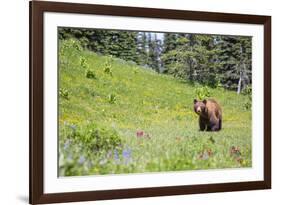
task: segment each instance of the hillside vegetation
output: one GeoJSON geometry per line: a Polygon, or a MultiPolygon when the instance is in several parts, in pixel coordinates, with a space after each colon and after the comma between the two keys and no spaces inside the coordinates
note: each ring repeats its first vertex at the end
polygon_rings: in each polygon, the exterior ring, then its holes
{"type": "Polygon", "coordinates": [[[134,173],[168,171],[193,170],[201,169],[251,167],[251,111],[244,108],[248,98],[222,88],[208,89],[212,98],[216,99],[221,104],[223,111],[223,129],[219,132],[199,132],[198,117],[193,110],[193,99],[197,97],[195,92],[202,86],[195,84],[191,84],[168,75],[160,74],[154,71],[120,59],[100,55],[82,48],[76,40],[60,40],[59,53],[59,163],[60,176],[66,176],[100,174],[134,173]]]}

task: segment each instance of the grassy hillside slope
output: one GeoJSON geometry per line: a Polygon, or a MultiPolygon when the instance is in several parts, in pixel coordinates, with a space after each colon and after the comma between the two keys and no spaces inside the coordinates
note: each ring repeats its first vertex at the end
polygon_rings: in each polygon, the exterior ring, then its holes
{"type": "Polygon", "coordinates": [[[219,102],[223,109],[223,129],[219,132],[199,132],[198,117],[193,110],[193,99],[196,98],[195,90],[198,85],[191,85],[167,75],[158,74],[153,71],[139,67],[132,63],[96,54],[89,51],[85,51],[73,40],[60,42],[59,57],[59,85],[60,89],[59,108],[59,132],[60,174],[65,176],[78,175],[124,173],[133,173],[218,168],[251,167],[251,111],[245,110],[243,105],[247,102],[247,97],[222,89],[211,89],[211,96],[219,102]]]}

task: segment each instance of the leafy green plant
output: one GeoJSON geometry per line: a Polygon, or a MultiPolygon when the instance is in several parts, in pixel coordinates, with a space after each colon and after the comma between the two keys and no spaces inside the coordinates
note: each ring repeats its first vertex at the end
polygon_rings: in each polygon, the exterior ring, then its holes
{"type": "Polygon", "coordinates": [[[82,51],[83,49],[83,48],[80,43],[77,39],[69,38],[71,39],[65,40],[64,40],[60,47],[60,53],[65,53],[66,50],[70,50],[71,49],[73,51],[82,51]]]}
{"type": "Polygon", "coordinates": [[[84,126],[79,126],[72,124],[66,124],[61,128],[63,133],[64,133],[63,137],[60,141],[59,157],[60,161],[60,175],[66,176],[77,175],[82,175],[87,174],[87,170],[91,169],[93,166],[93,162],[97,162],[94,167],[100,169],[103,167],[102,162],[105,157],[109,157],[107,153],[117,152],[118,153],[122,150],[124,142],[121,137],[116,130],[101,126],[94,123],[90,123],[84,126]]]}
{"type": "Polygon", "coordinates": [[[115,104],[117,99],[116,100],[116,95],[114,94],[109,94],[108,97],[108,102],[112,104],[115,104]]]}
{"type": "Polygon", "coordinates": [[[90,69],[87,69],[86,72],[86,77],[90,79],[96,79],[97,78],[95,73],[94,70],[90,69]]]}
{"type": "Polygon", "coordinates": [[[89,65],[85,57],[80,57],[80,64],[82,68],[86,70],[87,69],[89,69],[89,65]]]}
{"type": "Polygon", "coordinates": [[[247,96],[247,100],[244,104],[244,106],[246,110],[250,110],[252,106],[252,88],[251,86],[247,86],[242,92],[243,95],[247,96]]]}
{"type": "Polygon", "coordinates": [[[68,90],[64,88],[60,88],[59,91],[59,96],[67,100],[69,100],[69,91],[68,90]]]}
{"type": "Polygon", "coordinates": [[[202,100],[211,96],[211,92],[209,87],[205,86],[201,87],[199,87],[195,89],[196,97],[197,99],[202,100]]]}
{"type": "MultiPolygon", "coordinates": [[[[69,59],[71,59],[73,60],[77,58],[79,53],[80,52],[84,49],[83,48],[80,43],[81,42],[76,39],[71,38],[69,39],[60,41],[59,44],[59,61],[61,65],[65,65],[66,67],[64,68],[68,68],[69,67],[71,62],[69,59]]],[[[60,67],[61,69],[61,66],[60,67]]]]}
{"type": "Polygon", "coordinates": [[[138,72],[138,70],[135,66],[133,69],[134,74],[137,74],[138,72]]]}
{"type": "Polygon", "coordinates": [[[108,61],[107,59],[104,65],[104,73],[109,74],[111,76],[113,76],[112,71],[112,66],[110,62],[111,61],[111,57],[108,61]]]}
{"type": "Polygon", "coordinates": [[[83,143],[85,143],[86,147],[90,148],[90,150],[95,152],[112,150],[117,148],[121,146],[122,144],[122,140],[121,138],[115,130],[99,126],[96,124],[89,124],[84,130],[80,130],[79,137],[79,141],[83,143]]]}

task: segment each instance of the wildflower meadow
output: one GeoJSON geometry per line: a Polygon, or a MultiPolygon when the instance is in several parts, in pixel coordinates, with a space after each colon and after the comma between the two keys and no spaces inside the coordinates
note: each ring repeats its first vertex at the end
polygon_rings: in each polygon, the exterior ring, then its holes
{"type": "Polygon", "coordinates": [[[80,41],[72,38],[59,40],[59,111],[58,115],[59,121],[59,176],[73,176],[159,172],[252,167],[251,116],[251,110],[244,106],[252,103],[248,95],[239,94],[235,91],[226,89],[220,86],[213,87],[196,83],[191,83],[187,80],[153,70],[146,66],[142,66],[132,61],[91,51],[83,46],[80,41]],[[223,110],[223,121],[222,130],[218,132],[199,132],[198,117],[193,110],[193,99],[206,97],[215,98],[220,104],[223,110]]]}

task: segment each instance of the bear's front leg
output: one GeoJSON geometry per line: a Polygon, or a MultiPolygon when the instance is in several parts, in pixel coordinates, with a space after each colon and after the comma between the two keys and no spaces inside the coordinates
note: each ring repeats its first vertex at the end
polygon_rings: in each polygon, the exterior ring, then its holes
{"type": "Polygon", "coordinates": [[[200,131],[204,131],[206,128],[206,124],[205,120],[201,117],[199,117],[199,125],[200,131]]]}

